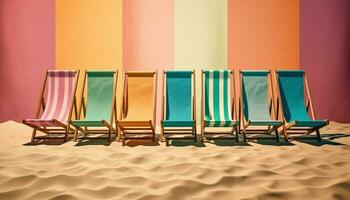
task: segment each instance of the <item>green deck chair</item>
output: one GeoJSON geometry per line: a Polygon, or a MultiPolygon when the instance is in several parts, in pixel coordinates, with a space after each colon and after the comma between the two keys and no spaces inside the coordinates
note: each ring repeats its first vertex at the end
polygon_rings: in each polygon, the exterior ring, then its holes
{"type": "Polygon", "coordinates": [[[197,141],[196,132],[195,109],[195,90],[194,86],[195,78],[195,71],[165,71],[163,74],[163,99],[162,110],[163,110],[161,123],[161,127],[162,135],[165,139],[168,146],[168,140],[181,139],[192,139],[196,142],[197,141]],[[181,135],[184,137],[176,137],[176,133],[177,135],[181,135]],[[165,96],[164,96],[164,84],[165,86],[165,96]]]}
{"type": "Polygon", "coordinates": [[[201,129],[202,137],[203,142],[205,138],[210,139],[232,139],[232,137],[228,137],[221,134],[225,134],[233,135],[236,130],[236,141],[238,141],[238,127],[239,121],[235,120],[234,97],[234,90],[232,93],[231,91],[234,87],[234,76],[232,71],[228,70],[207,70],[202,72],[202,83],[205,87],[202,87],[202,131],[201,129]],[[214,127],[228,127],[232,129],[228,132],[225,132],[220,130],[213,132],[205,132],[207,128],[212,128],[214,127]],[[207,137],[210,135],[214,137],[207,137]],[[221,135],[224,137],[219,137],[221,135]]]}
{"type": "Polygon", "coordinates": [[[279,98],[282,105],[281,113],[286,123],[283,131],[286,138],[288,138],[288,134],[309,134],[316,131],[318,141],[321,140],[319,129],[329,124],[329,120],[316,120],[313,108],[312,102],[308,85],[306,78],[305,72],[300,70],[279,70],[276,75],[278,80],[279,90],[279,98]],[[304,94],[308,95],[306,97],[307,101],[305,102],[304,94]],[[306,88],[304,87],[304,83],[306,84],[306,88]],[[310,119],[309,113],[312,115],[310,119]]]}
{"type": "Polygon", "coordinates": [[[117,75],[116,71],[86,71],[83,86],[81,104],[78,119],[80,118],[82,110],[85,117],[84,119],[76,120],[71,122],[76,129],[74,140],[77,140],[78,131],[81,131],[84,135],[91,134],[108,134],[108,141],[110,141],[112,132],[117,134],[117,132],[113,127],[113,117],[117,118],[116,117],[116,99],[115,95],[117,75]],[[87,101],[85,102],[84,94],[86,83],[87,81],[87,101]],[[102,127],[108,128],[106,129],[108,130],[100,128],[102,127]],[[94,130],[89,128],[96,128],[94,130]]]}
{"type": "Polygon", "coordinates": [[[275,131],[276,140],[279,141],[278,128],[283,125],[283,121],[274,120],[277,119],[276,110],[274,103],[272,84],[271,74],[269,70],[253,71],[244,70],[240,71],[241,87],[242,96],[241,101],[241,118],[243,126],[242,127],[245,142],[246,140],[246,134],[270,134],[275,131]],[[267,127],[267,130],[262,129],[263,127],[267,127]],[[255,127],[255,129],[248,129],[251,127],[255,127]],[[260,129],[256,129],[257,127],[261,127],[260,129]]]}

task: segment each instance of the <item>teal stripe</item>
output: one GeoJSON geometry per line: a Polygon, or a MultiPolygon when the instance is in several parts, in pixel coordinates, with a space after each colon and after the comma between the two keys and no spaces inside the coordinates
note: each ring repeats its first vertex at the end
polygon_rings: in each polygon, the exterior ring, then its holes
{"type": "Polygon", "coordinates": [[[223,83],[224,81],[223,90],[223,94],[224,102],[223,100],[224,106],[224,110],[225,122],[226,120],[225,126],[229,126],[231,122],[230,121],[229,110],[229,106],[228,97],[229,83],[228,85],[229,79],[229,73],[228,71],[224,71],[223,74],[223,83]]]}
{"type": "Polygon", "coordinates": [[[221,122],[220,115],[220,100],[219,95],[220,87],[219,89],[220,76],[220,72],[218,71],[214,71],[213,84],[213,104],[214,114],[215,126],[221,125],[220,124],[220,120],[221,122]]]}

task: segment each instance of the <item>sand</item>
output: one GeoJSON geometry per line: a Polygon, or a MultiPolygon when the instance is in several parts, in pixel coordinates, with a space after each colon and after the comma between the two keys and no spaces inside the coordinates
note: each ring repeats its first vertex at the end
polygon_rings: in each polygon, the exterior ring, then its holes
{"type": "Polygon", "coordinates": [[[28,144],[31,136],[31,129],[19,123],[10,121],[0,124],[1,145],[0,150],[0,199],[179,199],[350,199],[350,125],[333,123],[328,127],[322,130],[323,142],[319,143],[315,140],[301,140],[288,143],[263,140],[237,143],[226,141],[218,141],[214,143],[205,143],[204,146],[190,142],[173,142],[172,146],[166,147],[164,143],[152,144],[145,142],[132,142],[123,147],[121,143],[115,142],[109,145],[106,141],[93,140],[76,143],[70,141],[63,144],[56,142],[46,142],[39,145],[28,144]]]}

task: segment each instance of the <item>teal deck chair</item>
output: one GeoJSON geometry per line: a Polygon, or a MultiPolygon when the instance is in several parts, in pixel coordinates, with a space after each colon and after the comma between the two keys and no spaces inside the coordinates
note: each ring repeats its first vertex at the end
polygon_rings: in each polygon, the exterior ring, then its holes
{"type": "Polygon", "coordinates": [[[288,139],[288,134],[311,134],[312,132],[316,132],[317,138],[321,142],[321,138],[319,129],[329,124],[329,120],[316,120],[307,80],[306,76],[304,71],[298,70],[279,70],[276,74],[278,80],[279,96],[280,101],[282,105],[281,108],[281,114],[283,119],[285,123],[283,131],[286,139],[288,139]],[[309,113],[312,115],[310,119],[309,113]],[[306,95],[306,102],[305,99],[305,93],[306,95]]]}
{"type": "Polygon", "coordinates": [[[234,75],[233,71],[227,70],[202,70],[202,96],[201,100],[202,108],[201,116],[202,120],[201,130],[202,142],[206,139],[233,139],[235,138],[238,142],[239,122],[235,116],[236,110],[234,107],[234,100],[235,92],[234,79],[234,75]],[[215,129],[215,131],[210,131],[206,132],[206,128],[215,129]],[[230,128],[230,131],[223,131],[222,128],[230,128]],[[232,137],[235,130],[236,132],[236,136],[232,137]]]}
{"type": "Polygon", "coordinates": [[[251,71],[253,70],[240,70],[241,90],[240,106],[241,114],[240,118],[242,123],[241,131],[243,132],[244,139],[246,142],[246,134],[270,134],[274,131],[276,138],[278,142],[279,140],[278,128],[283,125],[283,121],[277,119],[276,108],[274,102],[273,84],[272,83],[271,72],[267,70],[251,71]]]}
{"type": "Polygon", "coordinates": [[[196,143],[197,139],[196,133],[195,108],[195,71],[163,71],[163,92],[162,107],[161,134],[164,139],[165,137],[166,144],[169,145],[168,141],[178,139],[193,139],[196,143]],[[182,135],[182,138],[177,136],[182,135]],[[165,90],[165,97],[164,94],[164,88],[165,90]]]}
{"type": "MultiPolygon", "coordinates": [[[[87,139],[86,135],[93,134],[108,134],[108,141],[111,141],[111,134],[113,133],[117,135],[117,131],[113,126],[113,118],[116,118],[116,98],[117,72],[113,71],[86,71],[85,74],[83,86],[81,99],[81,103],[77,120],[73,120],[71,123],[76,129],[74,137],[74,141],[76,141],[78,136],[78,131],[82,132],[85,136],[79,139],[87,139]],[[85,93],[86,81],[87,83],[87,101],[85,101],[85,93]],[[82,119],[80,119],[82,112],[85,117],[82,119]]],[[[100,139],[103,137],[96,137],[100,139]]]]}

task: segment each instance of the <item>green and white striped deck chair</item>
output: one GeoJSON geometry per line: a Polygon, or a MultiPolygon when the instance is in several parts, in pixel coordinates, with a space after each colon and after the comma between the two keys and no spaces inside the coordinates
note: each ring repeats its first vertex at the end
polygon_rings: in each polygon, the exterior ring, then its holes
{"type": "MultiPolygon", "coordinates": [[[[240,119],[242,124],[241,129],[243,133],[244,139],[246,142],[246,134],[270,134],[274,131],[276,138],[276,140],[279,141],[278,128],[283,125],[283,120],[277,120],[276,108],[274,102],[273,86],[272,83],[271,72],[268,70],[240,70],[241,96],[240,101],[240,119]]],[[[261,139],[264,137],[258,137],[261,139]]]]}
{"type": "Polygon", "coordinates": [[[213,137],[209,137],[206,135],[220,134],[228,134],[232,135],[236,129],[236,139],[238,142],[238,120],[235,120],[234,97],[234,76],[232,71],[228,70],[206,70],[202,72],[202,142],[204,138],[211,139],[232,139],[232,137],[220,137],[220,135],[217,135],[213,137]],[[220,131],[210,132],[205,132],[206,128],[214,128],[222,127],[231,128],[229,132],[220,131]]]}

